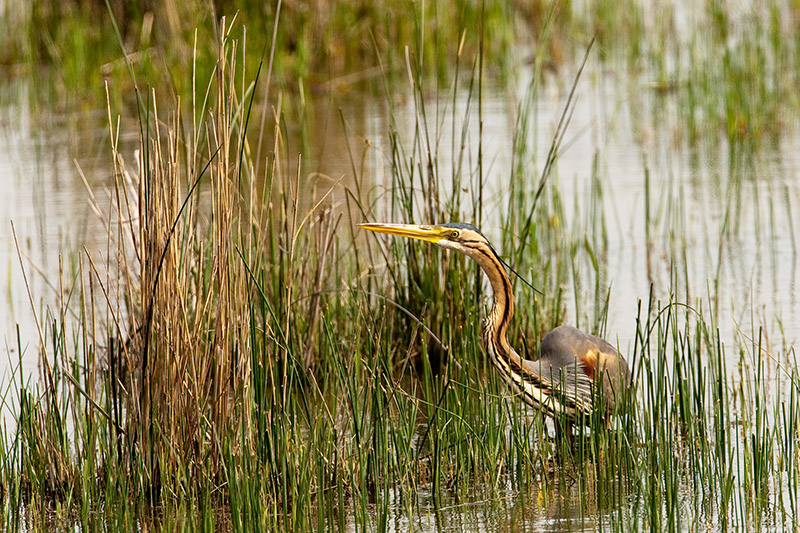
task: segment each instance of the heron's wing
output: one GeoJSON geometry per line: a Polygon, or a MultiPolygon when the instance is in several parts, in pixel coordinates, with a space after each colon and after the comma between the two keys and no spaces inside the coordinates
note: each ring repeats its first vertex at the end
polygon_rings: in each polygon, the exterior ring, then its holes
{"type": "Polygon", "coordinates": [[[554,393],[562,398],[562,402],[574,402],[577,408],[588,412],[595,403],[595,369],[608,355],[617,360],[617,352],[610,344],[599,338],[569,326],[560,326],[551,331],[542,341],[538,354],[538,359],[531,363],[542,370],[542,375],[551,381],[554,393]]]}
{"type": "Polygon", "coordinates": [[[555,393],[562,403],[568,404],[575,403],[574,407],[579,410],[586,412],[591,411],[594,404],[594,390],[595,386],[594,381],[584,370],[580,364],[573,364],[564,366],[557,370],[553,368],[553,373],[552,380],[554,384],[555,393]]]}
{"type": "Polygon", "coordinates": [[[557,402],[568,412],[574,411],[587,413],[591,412],[594,404],[594,380],[586,374],[579,361],[572,358],[572,364],[565,364],[561,361],[555,361],[551,359],[539,359],[535,361],[523,360],[522,364],[527,374],[540,376],[541,381],[540,388],[546,392],[552,402],[557,402]]]}
{"type": "Polygon", "coordinates": [[[555,361],[561,359],[566,363],[573,359],[582,360],[586,353],[593,351],[617,355],[616,349],[606,341],[596,336],[588,334],[571,326],[559,326],[554,329],[543,338],[539,350],[539,359],[551,359],[555,361]]]}

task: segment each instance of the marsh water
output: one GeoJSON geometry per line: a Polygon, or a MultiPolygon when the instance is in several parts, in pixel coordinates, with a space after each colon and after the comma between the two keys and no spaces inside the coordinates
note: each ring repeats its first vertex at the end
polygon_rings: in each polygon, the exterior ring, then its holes
{"type": "MultiPolygon", "coordinates": [[[[587,231],[600,219],[605,226],[601,269],[594,270],[586,255],[576,254],[573,283],[564,284],[567,322],[588,329],[596,322],[589,302],[597,281],[610,294],[604,335],[624,353],[631,348],[636,332],[637,306],[651,296],[665,303],[672,300],[713,311],[723,341],[732,345],[762,328],[769,348],[795,345],[800,334],[800,298],[797,249],[800,244],[800,121],[789,119],[781,136],[750,146],[732,144],[722,135],[698,141],[686,134],[680,85],[663,89],[645,75],[631,77],[592,59],[577,88],[575,109],[553,177],[576,231],[587,231]]],[[[89,200],[89,189],[101,207],[108,204],[112,172],[108,123],[104,101],[92,109],[66,109],[56,112],[30,107],[31,80],[11,79],[0,84],[0,242],[3,248],[0,276],[5,285],[0,314],[4,350],[0,370],[7,380],[19,363],[26,378],[37,380],[38,332],[35,317],[52,312],[59,291],[69,291],[76,262],[83,250],[103,255],[107,232],[89,200]]],[[[515,124],[530,80],[523,72],[510,88],[486,82],[480,111],[466,90],[455,96],[448,90],[428,94],[426,104],[437,121],[430,128],[439,150],[436,162],[440,176],[450,176],[465,123],[464,155],[474,163],[481,143],[484,161],[481,181],[473,175],[462,193],[470,198],[479,182],[484,184],[483,232],[498,242],[502,210],[506,208],[515,124]],[[482,139],[478,135],[478,121],[483,122],[482,139]]],[[[356,86],[334,86],[314,92],[307,116],[310,154],[307,188],[318,194],[338,181],[345,187],[354,187],[352,152],[361,178],[373,197],[390,194],[387,158],[391,120],[386,94],[356,86]]],[[[574,491],[548,493],[560,502],[544,502],[536,491],[520,495],[509,488],[509,494],[476,494],[472,500],[423,504],[418,524],[404,524],[407,513],[399,512],[396,527],[444,530],[511,530],[521,520],[540,530],[566,530],[603,521],[603,508],[586,509],[574,491]]],[[[530,139],[530,165],[541,170],[577,67],[566,65],[543,79],[531,111],[535,134],[530,139]]],[[[411,85],[399,84],[392,97],[400,135],[412,136],[416,124],[411,85]]],[[[132,162],[137,141],[135,117],[122,115],[123,152],[132,162]]],[[[336,188],[330,199],[335,209],[343,204],[345,195],[336,188]]],[[[289,138],[287,152],[300,151],[299,138],[289,138]]]]}

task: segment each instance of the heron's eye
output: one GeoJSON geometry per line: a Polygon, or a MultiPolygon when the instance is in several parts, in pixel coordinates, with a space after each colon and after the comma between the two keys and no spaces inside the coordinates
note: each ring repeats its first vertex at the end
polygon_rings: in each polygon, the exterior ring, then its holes
{"type": "Polygon", "coordinates": [[[457,231],[453,231],[450,233],[450,237],[453,238],[458,238],[459,234],[459,232],[457,231]]]}

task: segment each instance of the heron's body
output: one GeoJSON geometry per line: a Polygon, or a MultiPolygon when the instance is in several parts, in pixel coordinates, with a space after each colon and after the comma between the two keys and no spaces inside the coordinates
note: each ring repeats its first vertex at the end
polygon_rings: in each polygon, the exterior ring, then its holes
{"type": "Polygon", "coordinates": [[[505,381],[530,405],[551,416],[562,415],[572,419],[593,413],[598,409],[598,398],[602,398],[606,413],[610,413],[619,401],[623,391],[630,387],[630,373],[625,361],[610,344],[599,338],[568,326],[557,327],[545,336],[540,346],[536,360],[523,359],[508,343],[507,332],[514,313],[514,298],[511,285],[500,258],[486,238],[474,227],[466,224],[454,223],[437,226],[424,226],[376,223],[359,225],[369,230],[428,241],[441,247],[458,251],[467,255],[477,262],[490,281],[493,291],[493,305],[484,322],[483,339],[490,359],[505,381]]]}

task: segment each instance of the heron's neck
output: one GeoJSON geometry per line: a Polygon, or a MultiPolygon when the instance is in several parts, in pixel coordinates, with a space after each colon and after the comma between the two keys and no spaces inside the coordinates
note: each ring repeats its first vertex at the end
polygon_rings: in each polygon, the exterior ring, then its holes
{"type": "Polygon", "coordinates": [[[516,354],[507,342],[507,331],[514,314],[514,298],[510,281],[498,257],[494,255],[482,255],[478,261],[482,269],[489,279],[493,292],[493,304],[490,312],[486,320],[486,330],[487,342],[493,342],[499,351],[516,354]]]}

